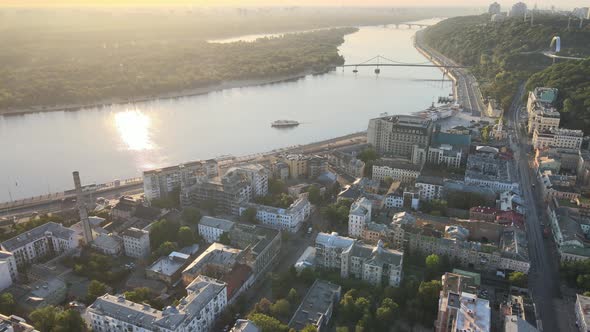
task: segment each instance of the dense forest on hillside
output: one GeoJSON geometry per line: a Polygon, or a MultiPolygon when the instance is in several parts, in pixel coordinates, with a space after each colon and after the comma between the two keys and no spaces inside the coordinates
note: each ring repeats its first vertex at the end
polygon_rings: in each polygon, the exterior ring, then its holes
{"type": "Polygon", "coordinates": [[[94,43],[81,43],[70,49],[47,47],[42,54],[35,55],[25,63],[15,54],[23,50],[5,49],[0,60],[0,108],[95,102],[105,98],[127,98],[137,96],[154,96],[164,93],[209,86],[228,80],[243,80],[286,76],[311,71],[324,71],[335,65],[342,64],[345,60],[338,54],[337,47],[344,41],[343,36],[357,30],[353,28],[339,28],[299,34],[289,34],[279,38],[264,38],[251,43],[243,42],[221,44],[195,40],[171,40],[151,42],[131,42],[99,47],[94,43]]]}
{"type": "Polygon", "coordinates": [[[491,22],[491,16],[485,15],[450,18],[426,29],[425,42],[442,53],[462,64],[472,66],[471,71],[479,79],[484,97],[488,96],[499,100],[504,108],[508,108],[520,82],[526,81],[530,75],[546,68],[552,64],[552,60],[539,53],[550,50],[550,42],[554,36],[560,36],[562,49],[559,55],[565,55],[583,57],[590,56],[590,24],[586,23],[582,29],[578,28],[577,21],[573,20],[568,31],[568,18],[563,16],[536,14],[533,25],[520,19],[507,19],[501,22],[491,22]]]}
{"type": "Polygon", "coordinates": [[[266,39],[251,43],[217,44],[205,40],[250,34],[271,33],[321,28],[402,22],[437,16],[435,10],[401,9],[332,9],[291,7],[287,8],[244,8],[240,9],[176,7],[166,8],[113,8],[102,7],[89,9],[18,9],[0,9],[0,111],[36,106],[53,107],[57,105],[94,103],[103,101],[142,98],[215,85],[223,81],[279,78],[311,71],[322,71],[343,61],[336,49],[343,41],[343,36],[354,31],[350,28],[291,35],[282,38],[266,39]]]}
{"type": "Polygon", "coordinates": [[[541,86],[547,86],[559,89],[558,102],[558,107],[561,113],[561,123],[563,127],[575,129],[582,129],[586,134],[590,133],[590,58],[583,61],[568,61],[554,65],[540,72],[533,75],[527,82],[527,88],[531,91],[534,87],[541,86]]]}

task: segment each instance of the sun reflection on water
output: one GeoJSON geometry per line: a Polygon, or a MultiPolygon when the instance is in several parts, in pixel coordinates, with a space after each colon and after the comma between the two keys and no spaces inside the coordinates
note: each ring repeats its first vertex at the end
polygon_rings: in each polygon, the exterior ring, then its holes
{"type": "Polygon", "coordinates": [[[123,142],[126,146],[128,150],[137,151],[150,150],[154,148],[154,145],[150,137],[151,123],[150,117],[138,110],[128,110],[114,114],[115,125],[123,142]]]}

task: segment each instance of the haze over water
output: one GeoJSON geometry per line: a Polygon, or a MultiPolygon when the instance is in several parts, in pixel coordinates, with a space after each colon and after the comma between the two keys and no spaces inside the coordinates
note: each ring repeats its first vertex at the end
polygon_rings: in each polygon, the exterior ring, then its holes
{"type": "MultiPolygon", "coordinates": [[[[373,72],[373,68],[360,68],[358,74],[353,74],[351,68],[289,82],[226,90],[198,96],[87,109],[79,111],[42,113],[0,117],[0,201],[8,201],[10,192],[14,200],[73,188],[71,172],[79,169],[84,184],[99,183],[139,176],[143,170],[229,154],[236,156],[262,152],[297,144],[303,144],[365,130],[369,119],[385,112],[392,114],[407,114],[424,109],[440,96],[447,96],[451,91],[451,82],[419,81],[423,79],[441,80],[442,74],[437,68],[383,67],[378,78],[373,72]],[[299,127],[286,130],[271,129],[270,123],[279,119],[289,119],[303,122],[299,127]]],[[[340,51],[348,63],[359,63],[378,55],[405,63],[422,63],[427,61],[413,46],[412,37],[416,29],[380,27],[362,27],[359,32],[346,36],[340,51]]]]}

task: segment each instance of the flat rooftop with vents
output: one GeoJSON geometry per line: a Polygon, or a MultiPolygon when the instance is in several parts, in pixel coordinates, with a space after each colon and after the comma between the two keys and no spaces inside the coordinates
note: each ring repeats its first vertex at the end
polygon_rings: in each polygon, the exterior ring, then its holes
{"type": "Polygon", "coordinates": [[[307,293],[302,302],[289,323],[289,327],[299,331],[310,325],[315,326],[319,332],[323,331],[330,319],[333,311],[334,303],[340,299],[341,291],[341,286],[322,280],[317,279],[307,293]]]}

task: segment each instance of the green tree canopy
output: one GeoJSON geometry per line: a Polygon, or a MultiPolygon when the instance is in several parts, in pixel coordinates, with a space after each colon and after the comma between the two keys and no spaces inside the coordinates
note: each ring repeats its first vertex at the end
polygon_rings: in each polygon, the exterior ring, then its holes
{"type": "Polygon", "coordinates": [[[96,280],[92,280],[89,284],[87,292],[86,301],[87,304],[93,303],[96,299],[98,297],[103,295],[107,292],[107,288],[105,284],[101,282],[96,280]]]}
{"type": "Polygon", "coordinates": [[[194,233],[191,228],[186,226],[183,226],[179,228],[177,238],[179,246],[182,247],[188,246],[193,244],[196,242],[196,238],[194,233]]]}
{"type": "Polygon", "coordinates": [[[288,327],[280,322],[280,321],[274,318],[261,313],[255,313],[248,316],[249,320],[251,320],[256,326],[260,328],[262,332],[288,332],[288,327]]]}
{"type": "Polygon", "coordinates": [[[259,222],[257,220],[256,214],[257,216],[257,210],[254,208],[250,207],[243,211],[240,217],[241,220],[245,222],[251,223],[255,223],[259,222]]]}
{"type": "Polygon", "coordinates": [[[7,292],[5,292],[0,295],[0,313],[6,315],[10,315],[14,313],[16,306],[16,304],[14,298],[12,294],[7,292]]]}
{"type": "Polygon", "coordinates": [[[197,208],[193,207],[186,207],[182,212],[182,218],[185,223],[190,224],[196,224],[200,221],[201,217],[201,213],[200,212],[197,208]]]}
{"type": "MultiPolygon", "coordinates": [[[[509,275],[509,282],[513,285],[519,287],[525,288],[528,282],[528,278],[527,275],[521,272],[511,272],[509,275]]],[[[590,282],[588,285],[589,285],[590,288],[590,282]]]]}

